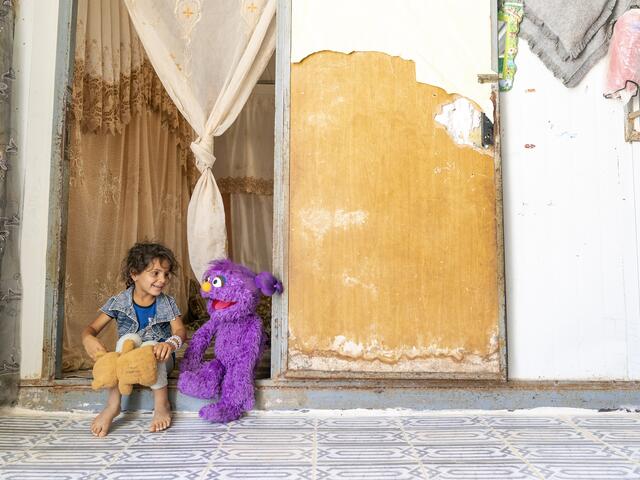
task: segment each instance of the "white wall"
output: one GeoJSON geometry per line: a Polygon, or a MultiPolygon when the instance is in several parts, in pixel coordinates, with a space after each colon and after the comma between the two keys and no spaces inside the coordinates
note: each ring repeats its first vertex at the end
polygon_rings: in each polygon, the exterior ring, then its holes
{"type": "Polygon", "coordinates": [[[601,92],[608,59],[600,62],[576,88],[568,89],[552,76],[522,40],[516,61],[518,69],[513,90],[501,95],[504,187],[504,208],[509,378],[514,379],[640,379],[640,314],[637,225],[640,199],[636,192],[640,182],[640,158],[639,146],[625,143],[622,106],[614,101],[603,99],[601,92]]]}
{"type": "Polygon", "coordinates": [[[52,136],[53,128],[54,87],[59,0],[24,0],[18,3],[14,42],[14,67],[17,79],[12,96],[14,111],[13,121],[18,143],[18,158],[16,163],[25,169],[25,178],[20,248],[21,276],[23,291],[21,310],[21,358],[20,362],[21,378],[40,378],[42,369],[42,353],[45,312],[45,288],[52,136]]]}
{"type": "MultiPolygon", "coordinates": [[[[624,143],[622,109],[617,103],[602,99],[601,88],[606,62],[601,62],[576,89],[566,89],[521,42],[514,90],[502,95],[504,208],[509,367],[510,379],[640,379],[640,312],[637,223],[640,219],[640,195],[634,194],[640,186],[640,165],[634,166],[634,157],[640,163],[640,146],[624,143]]],[[[14,62],[18,80],[13,99],[20,166],[25,169],[25,192],[21,247],[23,294],[21,329],[21,378],[37,378],[41,375],[44,319],[46,262],[55,68],[59,0],[22,0],[17,18],[14,62]]]]}

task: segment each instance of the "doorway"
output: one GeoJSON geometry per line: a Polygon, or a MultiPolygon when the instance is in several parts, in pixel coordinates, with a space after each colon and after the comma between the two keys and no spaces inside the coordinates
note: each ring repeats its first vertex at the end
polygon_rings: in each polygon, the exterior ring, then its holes
{"type": "MultiPolygon", "coordinates": [[[[187,206],[198,175],[190,145],[197,136],[172,102],[147,58],[121,0],[78,0],[75,27],[75,60],[72,83],[72,100],[67,117],[69,197],[67,202],[66,259],[64,266],[64,304],[61,365],[62,376],[86,378],[91,375],[92,362],[81,345],[80,333],[107,300],[125,287],[119,274],[121,262],[127,250],[138,240],[159,241],[173,250],[181,267],[168,292],[176,298],[188,329],[192,332],[207,320],[207,314],[199,294],[199,283],[190,268],[186,239],[187,206]]],[[[275,64],[272,59],[233,125],[216,140],[214,174],[224,201],[230,258],[257,270],[270,270],[273,214],[273,143],[275,64]]],[[[115,347],[115,325],[110,325],[100,336],[107,349],[115,347]]],[[[266,302],[259,308],[266,328],[270,329],[270,303],[266,302]]],[[[269,377],[269,361],[267,357],[258,374],[269,377]]]]}

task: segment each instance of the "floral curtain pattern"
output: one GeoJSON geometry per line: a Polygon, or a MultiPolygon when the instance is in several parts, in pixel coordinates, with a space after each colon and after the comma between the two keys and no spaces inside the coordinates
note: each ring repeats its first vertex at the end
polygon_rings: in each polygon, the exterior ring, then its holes
{"type": "MultiPolygon", "coordinates": [[[[191,279],[186,248],[186,212],[191,189],[188,180],[186,155],[175,132],[168,129],[163,122],[161,112],[147,110],[133,117],[121,134],[79,134],[79,141],[74,147],[79,154],[77,164],[83,167],[71,172],[70,185],[65,285],[65,310],[63,344],[63,372],[89,368],[92,364],[81,345],[80,332],[96,316],[98,310],[110,296],[117,294],[125,287],[119,276],[121,262],[129,247],[139,240],[157,240],[168,246],[174,251],[181,266],[178,276],[171,281],[169,293],[175,296],[183,314],[187,311],[189,283],[191,279]]],[[[110,325],[101,338],[108,348],[113,348],[116,338],[114,325],[110,325]]]]}
{"type": "MultiPolygon", "coordinates": [[[[164,90],[146,56],[121,0],[78,0],[78,8],[72,101],[67,127],[70,138],[69,155],[70,166],[66,264],[65,271],[65,305],[62,370],[67,372],[91,367],[92,363],[81,345],[80,332],[93,319],[104,302],[124,288],[119,276],[121,262],[128,249],[138,240],[160,241],[174,251],[181,266],[179,274],[172,282],[170,293],[175,296],[182,311],[186,313],[192,275],[189,267],[186,238],[186,212],[196,173],[189,147],[195,135],[164,90]]],[[[109,348],[115,345],[115,329],[110,327],[103,334],[103,341],[109,348]]]]}
{"type": "Polygon", "coordinates": [[[128,13],[121,0],[78,0],[71,118],[81,126],[84,133],[121,133],[132,117],[148,109],[161,112],[163,122],[173,131],[177,131],[181,140],[189,144],[196,136],[164,89],[148,59],[131,23],[128,13]]]}
{"type": "Polygon", "coordinates": [[[11,126],[11,106],[10,101],[12,86],[16,79],[12,66],[12,60],[15,8],[11,1],[4,1],[0,6],[0,405],[9,404],[16,400],[19,383],[20,308],[21,290],[19,259],[19,230],[20,224],[23,180],[21,170],[15,164],[17,150],[11,126]]]}

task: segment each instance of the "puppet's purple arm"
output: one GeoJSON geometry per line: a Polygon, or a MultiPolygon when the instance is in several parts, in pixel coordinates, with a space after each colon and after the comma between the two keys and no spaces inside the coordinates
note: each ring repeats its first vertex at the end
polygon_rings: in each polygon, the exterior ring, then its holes
{"type": "Polygon", "coordinates": [[[212,319],[207,322],[197,330],[189,342],[188,347],[180,364],[180,371],[197,371],[202,365],[205,352],[208,347],[211,343],[217,329],[218,324],[217,320],[212,319]]]}

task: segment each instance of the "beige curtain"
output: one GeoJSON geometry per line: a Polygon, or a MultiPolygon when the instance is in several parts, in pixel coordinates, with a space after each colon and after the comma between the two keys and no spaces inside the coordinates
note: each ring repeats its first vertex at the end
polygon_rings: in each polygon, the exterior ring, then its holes
{"type": "Polygon", "coordinates": [[[214,164],[214,136],[221,136],[234,121],[242,109],[275,49],[275,18],[276,0],[125,0],[137,32],[153,65],[169,94],[199,136],[192,146],[201,176],[194,189],[188,210],[188,237],[190,261],[194,272],[199,279],[210,259],[225,256],[226,251],[225,218],[221,195],[211,170],[214,164]]]}
{"type": "MultiPolygon", "coordinates": [[[[92,366],[80,343],[80,332],[97,314],[98,308],[110,297],[125,287],[118,278],[122,257],[135,241],[144,239],[161,241],[175,252],[182,267],[179,277],[172,282],[170,293],[176,297],[183,313],[186,309],[190,278],[186,236],[186,213],[196,172],[188,146],[196,136],[169,98],[147,60],[121,0],[79,0],[78,8],[73,95],[73,103],[68,122],[70,138],[70,178],[66,269],[63,371],[69,371],[92,366]]],[[[104,340],[109,348],[115,345],[114,328],[104,333],[104,340]]]]}
{"type": "MultiPolygon", "coordinates": [[[[272,257],[273,211],[273,196],[275,92],[273,84],[257,84],[235,123],[216,141],[216,154],[219,159],[214,165],[213,172],[222,194],[229,203],[227,224],[229,228],[229,254],[234,260],[243,264],[256,271],[271,271],[272,257]]],[[[271,82],[271,72],[269,68],[262,76],[264,82],[271,82]]]]}

